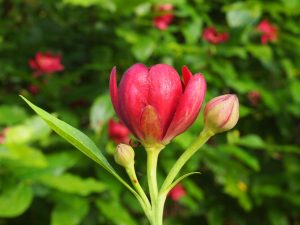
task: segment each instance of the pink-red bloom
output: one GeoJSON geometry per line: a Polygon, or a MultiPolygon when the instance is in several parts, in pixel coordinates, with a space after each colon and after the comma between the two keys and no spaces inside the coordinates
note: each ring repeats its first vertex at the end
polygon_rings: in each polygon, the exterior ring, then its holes
{"type": "Polygon", "coordinates": [[[158,14],[154,16],[153,21],[153,25],[157,28],[161,30],[166,30],[172,22],[174,17],[173,10],[173,5],[171,4],[164,4],[156,7],[155,8],[155,13],[158,14]]]}
{"type": "Polygon", "coordinates": [[[204,40],[205,40],[213,44],[218,44],[224,42],[226,42],[229,38],[229,37],[228,33],[225,32],[221,33],[217,31],[214,27],[209,27],[205,28],[202,35],[204,40]]]}
{"type": "Polygon", "coordinates": [[[35,95],[39,93],[40,89],[38,86],[32,84],[28,86],[28,91],[33,95],[35,95]]]}
{"type": "Polygon", "coordinates": [[[117,122],[112,119],[110,119],[108,125],[108,132],[109,138],[113,140],[116,144],[122,143],[127,144],[129,144],[130,138],[129,140],[129,135],[130,133],[126,126],[121,122],[117,122]]]}
{"type": "Polygon", "coordinates": [[[250,101],[251,105],[255,107],[256,106],[258,105],[261,99],[261,95],[259,91],[252,91],[248,93],[247,96],[248,100],[250,101]]]}
{"type": "Polygon", "coordinates": [[[5,142],[6,136],[9,129],[10,128],[5,128],[1,131],[0,132],[0,144],[6,143],[5,142]]]}
{"type": "Polygon", "coordinates": [[[128,69],[124,74],[120,82],[119,88],[117,87],[116,68],[113,68],[110,77],[110,92],[113,105],[118,116],[141,143],[145,145],[154,143],[167,144],[173,138],[186,130],[195,120],[200,110],[206,91],[206,83],[204,77],[199,73],[193,75],[185,65],[182,69],[183,81],[181,81],[180,77],[174,68],[165,64],[157,64],[148,68],[142,64],[135,64],[128,69]]]}
{"type": "Polygon", "coordinates": [[[31,68],[35,71],[34,74],[35,77],[38,77],[45,73],[50,74],[54,72],[56,72],[64,70],[64,66],[61,63],[61,56],[59,55],[53,55],[49,53],[44,53],[38,52],[35,57],[35,58],[29,60],[29,64],[31,68]]]}
{"type": "Polygon", "coordinates": [[[186,195],[186,192],[182,184],[177,184],[176,186],[172,188],[168,195],[173,201],[177,201],[181,198],[186,195]]]}
{"type": "Polygon", "coordinates": [[[257,29],[261,34],[262,32],[261,38],[261,42],[262,44],[266,44],[271,41],[276,41],[278,38],[278,31],[277,27],[273,25],[267,20],[263,20],[258,24],[257,29]]]}
{"type": "Polygon", "coordinates": [[[5,136],[1,131],[0,136],[0,144],[3,144],[5,141],[5,136]]]}

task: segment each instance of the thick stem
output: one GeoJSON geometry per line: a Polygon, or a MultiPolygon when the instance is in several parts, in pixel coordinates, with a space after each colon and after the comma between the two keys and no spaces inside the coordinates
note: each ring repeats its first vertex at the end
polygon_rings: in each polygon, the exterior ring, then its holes
{"type": "Polygon", "coordinates": [[[155,215],[156,221],[155,225],[163,225],[163,220],[164,204],[166,199],[166,195],[158,195],[155,208],[155,215]]]}
{"type": "Polygon", "coordinates": [[[149,192],[152,204],[155,203],[155,200],[158,193],[157,180],[157,163],[159,152],[160,151],[147,151],[147,174],[148,180],[149,192]]]}
{"type": "Polygon", "coordinates": [[[151,224],[154,225],[162,225],[161,223],[157,223],[157,200],[158,194],[157,175],[157,164],[158,158],[160,151],[165,147],[160,145],[156,146],[146,147],[147,155],[147,174],[149,191],[151,202],[151,207],[152,205],[151,212],[151,224]]]}

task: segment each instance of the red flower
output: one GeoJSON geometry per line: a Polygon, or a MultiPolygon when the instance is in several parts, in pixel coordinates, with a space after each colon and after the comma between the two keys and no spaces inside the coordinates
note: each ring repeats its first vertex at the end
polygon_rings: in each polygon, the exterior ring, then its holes
{"type": "Polygon", "coordinates": [[[61,56],[59,55],[53,55],[49,53],[44,53],[38,52],[35,57],[35,58],[29,60],[29,64],[32,69],[35,70],[34,76],[37,77],[41,76],[42,74],[46,73],[50,74],[51,73],[60,71],[64,70],[64,66],[61,63],[61,56]]]}
{"type": "Polygon", "coordinates": [[[0,133],[0,144],[3,144],[5,141],[6,135],[9,129],[10,128],[4,128],[0,133]]]}
{"type": "Polygon", "coordinates": [[[40,89],[38,86],[32,84],[28,86],[28,90],[31,94],[35,95],[39,93],[40,89]]]}
{"type": "Polygon", "coordinates": [[[247,97],[251,104],[251,105],[255,107],[256,106],[257,106],[261,99],[261,95],[259,91],[252,91],[248,93],[247,97]]]}
{"type": "Polygon", "coordinates": [[[267,20],[263,20],[258,24],[257,29],[261,34],[262,32],[261,38],[261,42],[262,44],[266,44],[270,41],[276,41],[278,38],[278,29],[267,20]]]}
{"type": "Polygon", "coordinates": [[[213,27],[208,27],[204,29],[203,34],[203,39],[213,44],[218,44],[224,42],[226,42],[229,38],[229,37],[228,33],[225,32],[221,33],[217,32],[217,30],[213,27]]]}
{"type": "Polygon", "coordinates": [[[157,64],[148,68],[142,64],[135,64],[128,69],[124,74],[121,80],[119,87],[117,87],[116,72],[115,66],[112,70],[110,78],[110,92],[113,105],[117,114],[129,129],[144,145],[156,143],[167,144],[173,138],[186,130],[194,121],[199,113],[206,90],[206,83],[204,77],[199,73],[194,75],[184,66],[182,70],[183,76],[183,83],[174,68],[165,64],[157,64]]]}
{"type": "Polygon", "coordinates": [[[154,16],[153,21],[153,23],[155,27],[161,30],[166,30],[171,23],[172,23],[174,16],[172,12],[173,8],[173,5],[171,4],[162,4],[164,5],[157,6],[155,9],[158,15],[154,16]]]}
{"type": "Polygon", "coordinates": [[[113,140],[116,144],[122,143],[127,144],[129,144],[129,131],[126,126],[122,125],[124,124],[120,122],[116,122],[112,119],[110,119],[109,122],[108,126],[108,130],[109,138],[113,140]]]}
{"type": "Polygon", "coordinates": [[[186,195],[186,192],[182,184],[177,184],[176,186],[172,188],[168,195],[173,201],[177,201],[181,198],[186,195]]]}
{"type": "Polygon", "coordinates": [[[1,131],[0,136],[0,144],[3,144],[5,140],[5,136],[1,131]]]}

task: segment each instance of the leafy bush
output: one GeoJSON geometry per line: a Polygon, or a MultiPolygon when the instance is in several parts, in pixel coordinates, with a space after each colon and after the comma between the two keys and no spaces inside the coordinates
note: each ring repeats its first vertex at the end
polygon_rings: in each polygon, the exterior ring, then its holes
{"type": "MultiPolygon", "coordinates": [[[[108,0],[18,1],[0,0],[0,69],[0,129],[0,225],[27,224],[75,225],[112,224],[147,224],[134,198],[101,168],[76,151],[67,143],[51,132],[47,126],[28,109],[17,95],[22,94],[33,102],[86,133],[97,143],[102,151],[112,162],[115,142],[109,138],[107,130],[109,119],[114,116],[108,93],[109,70],[116,64],[119,77],[131,65],[138,61],[149,66],[158,63],[167,63],[178,69],[187,64],[193,72],[202,72],[207,81],[206,101],[217,95],[225,93],[237,93],[241,104],[240,112],[241,116],[237,127],[226,135],[215,136],[185,167],[185,171],[200,171],[200,174],[182,182],[186,195],[175,201],[169,198],[166,207],[166,224],[207,224],[212,225],[233,224],[266,224],[275,225],[300,224],[300,142],[298,136],[300,129],[300,82],[299,78],[300,58],[300,29],[299,25],[300,5],[299,1],[228,1],[180,0],[172,1],[172,20],[165,30],[156,28],[152,19],[165,13],[158,8],[160,1],[134,1],[108,0]],[[61,55],[64,70],[36,76],[28,61],[34,58],[37,52],[61,55]],[[265,42],[260,38],[266,34],[257,27],[264,19],[271,25],[277,36],[265,42]],[[229,36],[214,42],[204,36],[205,28],[214,28],[213,38],[225,32],[229,36]]],[[[189,131],[179,136],[161,153],[159,165],[159,178],[163,178],[176,159],[201,130],[203,124],[201,115],[189,131]]],[[[144,162],[145,154],[142,149],[136,151],[138,174],[143,186],[145,174],[144,162]]]]}

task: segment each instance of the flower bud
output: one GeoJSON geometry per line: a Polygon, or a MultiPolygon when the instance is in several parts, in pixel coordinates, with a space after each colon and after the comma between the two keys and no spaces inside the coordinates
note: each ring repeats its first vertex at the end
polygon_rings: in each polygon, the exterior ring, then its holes
{"type": "Polygon", "coordinates": [[[127,167],[134,163],[134,158],[135,154],[133,148],[130,146],[126,144],[119,144],[118,146],[117,144],[116,151],[114,157],[116,163],[126,168],[127,167]]]}
{"type": "Polygon", "coordinates": [[[124,74],[118,87],[117,83],[116,68],[113,68],[110,78],[110,91],[112,103],[116,113],[124,124],[129,130],[140,142],[143,146],[151,146],[155,144],[166,145],[176,136],[182,133],[192,125],[199,113],[206,91],[206,84],[204,76],[199,73],[193,74],[185,65],[182,69],[183,80],[174,68],[165,64],[158,64],[148,67],[142,64],[135,64],[128,69],[124,74]]]}
{"type": "Polygon", "coordinates": [[[212,131],[214,133],[218,133],[226,131],[232,129],[236,124],[238,120],[239,116],[239,104],[238,99],[236,95],[228,94],[220,96],[219,96],[209,101],[205,107],[204,112],[204,123],[205,129],[212,131]]]}

